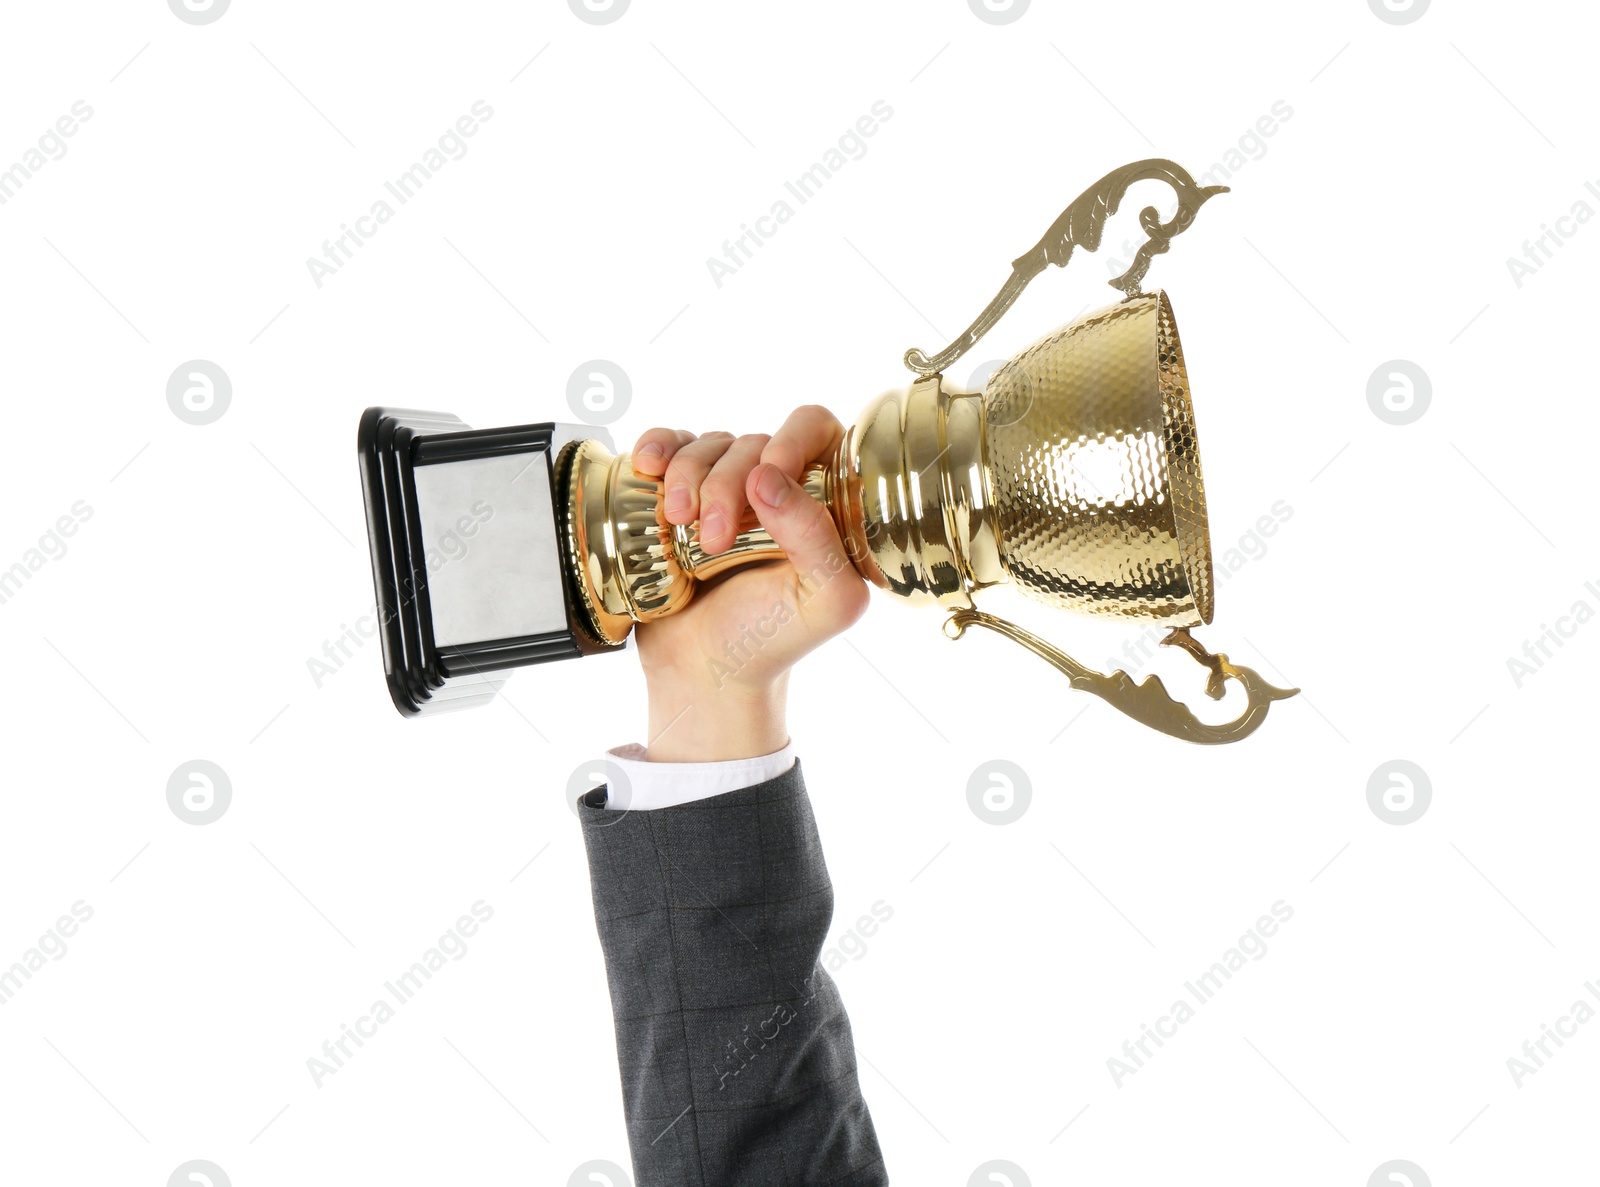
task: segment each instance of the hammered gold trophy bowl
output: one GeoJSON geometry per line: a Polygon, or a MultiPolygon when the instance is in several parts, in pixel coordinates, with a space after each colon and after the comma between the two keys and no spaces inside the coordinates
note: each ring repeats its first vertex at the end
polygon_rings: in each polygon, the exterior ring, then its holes
{"type": "MultiPolygon", "coordinates": [[[[1197,743],[1236,742],[1259,727],[1273,701],[1293,695],[1195,642],[1188,628],[1212,621],[1214,585],[1205,493],[1187,371],[1171,304],[1164,293],[1138,291],[1150,262],[1221,187],[1200,188],[1177,164],[1151,159],[1108,174],[1067,209],[1033,250],[1016,260],[1006,285],[961,337],[934,356],[909,350],[905,362],[918,376],[908,389],[882,396],[868,404],[834,455],[811,466],[803,486],[829,510],[855,569],[870,583],[912,603],[933,603],[946,610],[945,633],[955,639],[975,624],[1012,638],[1065,672],[1072,684],[1158,731],[1197,743]],[[1148,238],[1126,273],[1111,282],[1124,299],[1055,330],[998,368],[980,393],[958,390],[941,373],[993,326],[1033,277],[1051,263],[1064,265],[1076,246],[1092,251],[1129,184],[1162,179],[1178,193],[1178,213],[1165,224],[1150,207],[1140,217],[1148,238]],[[1049,606],[1173,628],[1165,639],[1210,669],[1207,692],[1220,699],[1230,678],[1247,692],[1246,710],[1220,726],[1201,722],[1152,675],[1138,685],[1122,670],[1107,675],[1085,667],[1037,635],[975,608],[977,591],[1008,583],[1049,606]]],[[[553,517],[571,654],[622,647],[634,624],[673,615],[691,602],[698,584],[742,565],[782,558],[783,552],[751,516],[726,552],[705,554],[695,525],[666,525],[658,482],[635,474],[628,454],[613,454],[602,439],[574,435],[562,445],[547,444],[553,517]]],[[[477,641],[477,675],[555,655],[516,659],[514,640],[477,641]]],[[[454,677],[469,675],[454,655],[454,677]]]]}

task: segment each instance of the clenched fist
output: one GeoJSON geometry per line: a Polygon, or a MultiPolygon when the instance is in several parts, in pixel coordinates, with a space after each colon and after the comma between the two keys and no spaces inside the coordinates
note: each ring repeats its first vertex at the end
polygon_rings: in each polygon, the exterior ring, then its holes
{"type": "Polygon", "coordinates": [[[631,464],[640,476],[662,481],[662,513],[667,523],[684,526],[698,520],[700,544],[709,554],[727,551],[749,510],[787,555],[787,559],[742,567],[706,583],[682,612],[636,627],[637,645],[650,697],[648,757],[661,762],[715,761],[760,756],[781,749],[788,741],[784,712],[788,670],[802,657],[855,622],[865,610],[869,593],[848,556],[828,510],[806,493],[799,480],[810,462],[831,459],[843,439],[844,427],[826,408],[807,406],[795,410],[774,435],[693,434],[679,430],[650,429],[634,445],[631,464]]]}

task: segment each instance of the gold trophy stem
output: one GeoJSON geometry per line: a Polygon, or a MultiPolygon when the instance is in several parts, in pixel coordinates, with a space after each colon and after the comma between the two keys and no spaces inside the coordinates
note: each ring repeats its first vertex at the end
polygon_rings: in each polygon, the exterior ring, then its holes
{"type": "MultiPolygon", "coordinates": [[[[613,455],[599,442],[591,439],[570,443],[557,458],[557,470],[568,592],[578,607],[584,631],[601,646],[621,646],[636,623],[656,621],[679,611],[691,600],[698,583],[743,565],[784,558],[785,554],[751,512],[746,515],[729,550],[708,554],[700,542],[698,524],[667,525],[661,512],[661,482],[635,473],[629,454],[613,455]]],[[[832,500],[836,487],[830,467],[817,463],[804,476],[803,485],[808,494],[827,507],[847,539],[851,536],[832,500]]]]}
{"type": "MultiPolygon", "coordinates": [[[[697,581],[703,581],[745,564],[784,559],[786,555],[751,511],[747,511],[731,546],[721,553],[711,554],[704,551],[699,539],[699,523],[672,528],[672,548],[678,563],[697,581]]],[[[819,464],[811,467],[802,478],[802,485],[810,496],[830,509],[827,468],[819,464]]]]}

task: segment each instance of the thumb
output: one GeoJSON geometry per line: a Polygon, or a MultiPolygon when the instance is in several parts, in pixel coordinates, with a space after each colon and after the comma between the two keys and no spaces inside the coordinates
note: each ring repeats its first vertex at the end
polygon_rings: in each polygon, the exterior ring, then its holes
{"type": "Polygon", "coordinates": [[[810,496],[802,486],[773,464],[762,464],[750,473],[746,493],[759,521],[785,553],[812,594],[822,594],[824,602],[847,596],[854,603],[865,592],[860,578],[851,565],[828,508],[810,496]]]}

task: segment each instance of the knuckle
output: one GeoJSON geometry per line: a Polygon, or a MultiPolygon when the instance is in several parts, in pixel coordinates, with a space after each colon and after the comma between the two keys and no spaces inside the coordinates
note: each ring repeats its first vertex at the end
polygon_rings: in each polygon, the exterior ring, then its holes
{"type": "Polygon", "coordinates": [[[698,517],[699,533],[703,539],[711,539],[735,536],[738,530],[738,520],[726,507],[719,503],[702,501],[698,517]]]}
{"type": "Polygon", "coordinates": [[[669,465],[664,478],[667,485],[686,484],[692,487],[697,486],[705,473],[705,467],[680,454],[675,456],[669,465]]]}
{"type": "Polygon", "coordinates": [[[660,427],[651,427],[640,434],[637,441],[640,445],[651,442],[666,444],[676,443],[676,436],[673,430],[660,427]]]}
{"type": "Polygon", "coordinates": [[[696,471],[702,476],[706,473],[721,455],[722,450],[691,447],[680,452],[675,459],[683,464],[688,469],[696,471]]]}
{"type": "Polygon", "coordinates": [[[797,542],[804,548],[819,548],[831,543],[832,531],[831,519],[827,511],[819,504],[807,498],[802,505],[796,508],[796,532],[797,542]]]}

